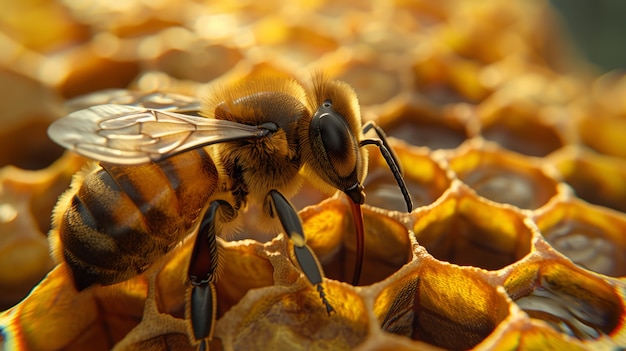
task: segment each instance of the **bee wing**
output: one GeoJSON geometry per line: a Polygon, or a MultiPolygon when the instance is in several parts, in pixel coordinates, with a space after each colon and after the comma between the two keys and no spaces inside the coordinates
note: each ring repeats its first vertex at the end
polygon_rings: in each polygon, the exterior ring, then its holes
{"type": "Polygon", "coordinates": [[[126,105],[107,104],[95,106],[74,112],[52,123],[48,130],[49,137],[62,146],[92,159],[122,165],[138,164],[161,160],[178,153],[198,147],[228,141],[259,137],[263,131],[256,127],[229,121],[185,115],[173,112],[126,105]]]}

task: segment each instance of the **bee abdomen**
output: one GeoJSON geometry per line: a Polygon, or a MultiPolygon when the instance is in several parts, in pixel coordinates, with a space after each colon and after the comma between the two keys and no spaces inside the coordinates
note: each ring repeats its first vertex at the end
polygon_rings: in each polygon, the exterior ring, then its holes
{"type": "Polygon", "coordinates": [[[214,164],[203,150],[175,156],[162,162],[136,166],[118,166],[102,163],[102,168],[86,177],[82,185],[71,200],[70,205],[63,215],[59,229],[60,238],[63,244],[63,256],[72,272],[76,287],[81,290],[95,284],[113,284],[130,278],[142,272],[161,256],[169,250],[189,232],[195,219],[217,185],[217,172],[214,164]]]}

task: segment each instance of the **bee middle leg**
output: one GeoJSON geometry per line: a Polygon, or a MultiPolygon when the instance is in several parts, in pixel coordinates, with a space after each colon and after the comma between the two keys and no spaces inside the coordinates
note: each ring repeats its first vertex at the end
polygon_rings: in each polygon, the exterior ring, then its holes
{"type": "Polygon", "coordinates": [[[323,277],[321,268],[311,249],[306,244],[306,240],[300,218],[292,204],[277,190],[271,190],[267,196],[269,200],[270,207],[269,212],[272,217],[278,216],[284,230],[294,244],[294,251],[297,262],[304,274],[311,284],[315,286],[325,307],[328,314],[331,314],[334,310],[327,300],[325,294],[322,284],[323,277]]]}
{"type": "Polygon", "coordinates": [[[187,273],[191,287],[191,293],[186,310],[187,318],[191,323],[194,338],[199,344],[199,350],[208,350],[207,342],[212,338],[216,317],[216,303],[215,274],[218,264],[218,251],[216,237],[217,233],[216,225],[218,210],[221,210],[222,217],[231,218],[236,215],[236,211],[228,202],[221,200],[215,200],[209,204],[201,223],[196,237],[187,273]]]}

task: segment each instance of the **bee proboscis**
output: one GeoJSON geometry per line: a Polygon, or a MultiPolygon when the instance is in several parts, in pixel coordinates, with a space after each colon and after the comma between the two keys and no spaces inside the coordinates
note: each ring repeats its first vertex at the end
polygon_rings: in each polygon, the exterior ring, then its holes
{"type": "Polygon", "coordinates": [[[49,128],[49,136],[63,147],[98,161],[99,165],[84,173],[60,199],[55,210],[50,238],[55,259],[67,262],[76,289],[83,290],[95,284],[104,285],[114,284],[139,275],[198,227],[187,273],[191,294],[186,307],[193,342],[205,349],[212,336],[216,315],[215,281],[218,258],[216,235],[222,235],[222,224],[236,220],[249,201],[261,205],[266,218],[275,219],[294,244],[294,259],[310,283],[315,286],[328,313],[334,310],[324,296],[322,270],[313,252],[307,245],[301,222],[296,210],[287,199],[295,194],[305,178],[328,194],[340,189],[350,198],[357,239],[357,256],[353,284],[358,284],[363,258],[363,225],[360,206],[365,198],[363,186],[367,165],[366,145],[377,145],[395,177],[410,212],[412,204],[397,161],[382,130],[373,123],[362,124],[356,95],[349,85],[316,75],[307,89],[294,79],[286,77],[251,77],[232,86],[213,90],[202,104],[193,98],[162,93],[142,94],[118,90],[99,93],[73,101],[72,105],[82,108],[55,122],[49,128]],[[372,129],[378,138],[368,139],[363,135],[372,129]],[[101,104],[89,107],[95,101],[101,104]]]}

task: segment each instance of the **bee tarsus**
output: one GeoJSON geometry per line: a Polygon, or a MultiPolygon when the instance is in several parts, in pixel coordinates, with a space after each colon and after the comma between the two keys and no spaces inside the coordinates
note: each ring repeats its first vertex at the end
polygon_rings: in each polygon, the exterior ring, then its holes
{"type": "Polygon", "coordinates": [[[271,190],[268,194],[268,198],[271,204],[271,214],[279,219],[285,232],[294,244],[294,254],[297,262],[305,276],[312,285],[316,286],[323,304],[324,304],[329,315],[334,309],[329,303],[326,298],[322,284],[323,277],[319,263],[311,250],[306,243],[306,239],[300,219],[293,205],[279,192],[275,190],[271,190]]]}
{"type": "Polygon", "coordinates": [[[333,312],[335,312],[334,308],[329,304],[326,298],[326,295],[322,286],[321,285],[317,285],[317,288],[316,288],[323,303],[326,307],[327,314],[330,316],[333,312]]]}
{"type": "Polygon", "coordinates": [[[206,340],[211,340],[214,328],[214,323],[216,315],[216,302],[215,287],[212,282],[199,285],[193,285],[192,287],[190,303],[191,315],[190,321],[191,321],[194,338],[202,344],[206,340]]]}
{"type": "Polygon", "coordinates": [[[191,295],[189,303],[188,318],[191,322],[194,338],[202,343],[212,338],[216,316],[216,305],[215,274],[218,264],[218,253],[216,237],[216,217],[219,209],[221,208],[230,215],[234,209],[225,201],[217,200],[210,203],[203,217],[194,245],[189,265],[188,272],[189,281],[191,286],[191,295]]]}
{"type": "Polygon", "coordinates": [[[201,222],[192,253],[188,270],[189,277],[191,285],[200,285],[214,281],[213,275],[217,267],[217,244],[215,239],[217,232],[215,227],[217,212],[220,208],[224,208],[228,212],[234,212],[231,205],[227,202],[222,200],[216,200],[210,203],[201,222]]]}

